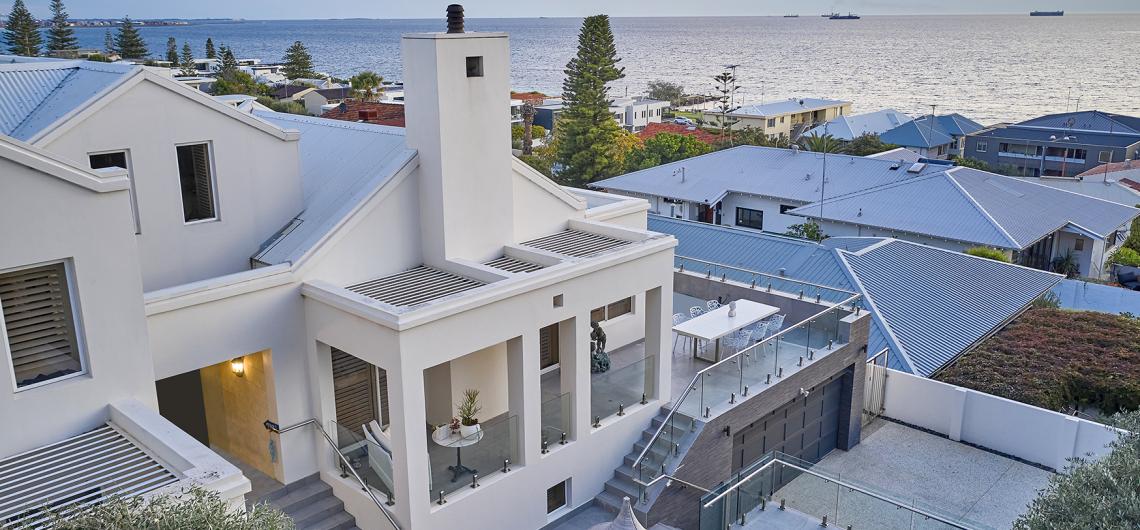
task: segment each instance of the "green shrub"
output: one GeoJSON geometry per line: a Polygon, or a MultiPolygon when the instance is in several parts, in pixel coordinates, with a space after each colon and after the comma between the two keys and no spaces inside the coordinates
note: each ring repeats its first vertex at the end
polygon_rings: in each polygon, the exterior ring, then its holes
{"type": "Polygon", "coordinates": [[[1140,252],[1128,247],[1121,247],[1110,256],[1108,262],[1111,264],[1115,264],[1136,267],[1140,267],[1140,252]]]}
{"type": "Polygon", "coordinates": [[[1067,474],[1052,475],[1049,484],[1013,524],[1014,530],[1134,529],[1140,527],[1140,411],[1115,415],[1109,423],[1121,430],[1118,439],[1111,443],[1110,452],[1099,459],[1074,458],[1067,470],[1067,474]]]}
{"type": "Polygon", "coordinates": [[[196,529],[229,530],[292,530],[295,523],[286,514],[267,504],[257,504],[247,511],[231,510],[216,492],[194,487],[181,496],[160,496],[147,500],[140,497],[123,498],[117,497],[96,505],[77,515],[55,515],[54,528],[61,530],[171,530],[196,529]]]}
{"type": "Polygon", "coordinates": [[[996,261],[1008,263],[1010,261],[1005,252],[995,248],[977,246],[965,250],[965,253],[977,257],[984,258],[996,261]]]}

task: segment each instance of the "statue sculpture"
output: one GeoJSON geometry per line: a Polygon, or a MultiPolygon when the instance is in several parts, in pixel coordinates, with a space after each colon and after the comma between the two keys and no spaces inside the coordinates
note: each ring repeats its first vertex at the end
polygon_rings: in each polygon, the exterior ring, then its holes
{"type": "Polygon", "coordinates": [[[598,322],[592,321],[590,325],[592,329],[590,336],[591,342],[591,373],[604,373],[610,369],[610,359],[608,355],[605,351],[606,339],[606,334],[598,322]]]}

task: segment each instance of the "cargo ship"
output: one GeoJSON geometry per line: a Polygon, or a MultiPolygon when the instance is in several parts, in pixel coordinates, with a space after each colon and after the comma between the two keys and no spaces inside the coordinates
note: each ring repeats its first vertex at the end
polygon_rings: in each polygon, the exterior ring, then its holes
{"type": "Polygon", "coordinates": [[[830,20],[857,20],[861,18],[860,16],[850,13],[846,15],[840,15],[837,13],[829,17],[830,20]]]}
{"type": "Polygon", "coordinates": [[[1034,11],[1030,12],[1030,16],[1064,16],[1064,10],[1060,10],[1058,11],[1034,11]]]}

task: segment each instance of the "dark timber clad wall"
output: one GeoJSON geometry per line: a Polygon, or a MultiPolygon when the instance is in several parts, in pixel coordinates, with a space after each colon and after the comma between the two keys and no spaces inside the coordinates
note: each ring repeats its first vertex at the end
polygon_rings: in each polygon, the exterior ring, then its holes
{"type": "MultiPolygon", "coordinates": [[[[843,391],[841,395],[838,444],[839,449],[846,450],[858,444],[860,439],[863,392],[862,382],[865,376],[866,347],[870,320],[869,313],[863,312],[861,318],[852,323],[850,343],[815,362],[806,368],[784,378],[776,384],[710,421],[703,429],[684,459],[683,466],[676,474],[678,478],[705,487],[711,487],[727,479],[732,470],[733,437],[737,432],[798,397],[800,388],[811,388],[843,372],[843,391]],[[728,436],[723,430],[729,428],[728,436]]],[[[694,529],[698,527],[701,493],[691,488],[682,489],[675,485],[666,490],[654,503],[648,515],[649,526],[660,523],[683,529],[694,529]]]]}

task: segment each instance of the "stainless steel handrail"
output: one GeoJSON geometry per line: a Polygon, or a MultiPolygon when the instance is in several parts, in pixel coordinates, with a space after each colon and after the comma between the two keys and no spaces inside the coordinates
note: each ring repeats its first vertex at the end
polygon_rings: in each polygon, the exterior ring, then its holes
{"type": "Polygon", "coordinates": [[[675,259],[680,260],[691,261],[703,264],[732,270],[755,276],[761,276],[769,278],[808,286],[849,295],[858,294],[854,292],[793,278],[785,277],[762,272],[745,269],[733,266],[685,256],[677,255],[675,259]]]}
{"type": "MultiPolygon", "coordinates": [[[[858,294],[854,294],[846,299],[810,316],[802,321],[729,356],[710,366],[697,372],[689,383],[654,434],[639,454],[632,467],[635,471],[661,434],[666,426],[704,374],[744,354],[804,325],[808,325],[817,318],[831,311],[853,302],[862,296],[858,294]]],[[[644,487],[646,484],[641,482],[640,475],[634,478],[635,482],[644,487]]]]}
{"type": "Polygon", "coordinates": [[[815,476],[824,480],[877,499],[900,508],[908,510],[925,517],[962,530],[973,530],[969,527],[962,525],[916,507],[910,506],[882,495],[870,491],[844,482],[840,479],[829,477],[805,467],[786,461],[773,453],[771,460],[758,468],[732,486],[728,488],[709,501],[703,504],[701,508],[707,508],[741,486],[772,465],[779,463],[808,474],[815,476]]]}
{"type": "Polygon", "coordinates": [[[337,447],[336,443],[323,428],[315,418],[313,418],[282,428],[267,419],[264,425],[266,429],[278,434],[282,434],[305,426],[312,425],[318,429],[325,439],[334,450],[343,464],[344,468],[349,470],[363,489],[380,510],[387,520],[396,530],[400,530],[400,526],[396,521],[385,505],[378,499],[371,489],[354,469],[350,463],[337,447]]]}
{"type": "Polygon", "coordinates": [[[666,479],[680,483],[688,487],[691,487],[705,493],[711,493],[711,490],[681,479],[669,474],[662,474],[645,485],[646,488],[651,487],[658,482],[666,479]]]}

